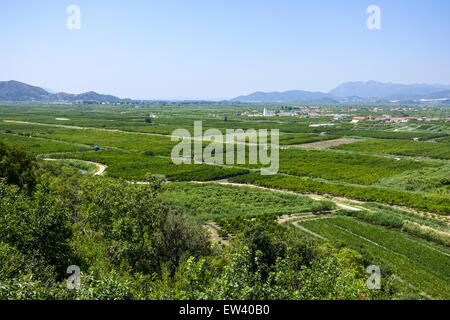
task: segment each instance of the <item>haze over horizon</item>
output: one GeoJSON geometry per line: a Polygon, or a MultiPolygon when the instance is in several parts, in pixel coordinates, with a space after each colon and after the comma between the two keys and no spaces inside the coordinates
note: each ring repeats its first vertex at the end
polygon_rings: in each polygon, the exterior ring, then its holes
{"type": "Polygon", "coordinates": [[[84,0],[55,2],[47,0],[34,3],[22,0],[5,0],[0,3],[0,39],[3,49],[0,53],[0,81],[15,80],[58,91],[77,93],[92,91],[135,99],[202,99],[215,100],[226,99],[259,91],[276,91],[301,90],[327,92],[344,82],[374,80],[382,82],[403,83],[450,84],[450,22],[447,16],[450,6],[449,1],[364,1],[350,0],[343,4],[330,1],[318,3],[302,1],[279,1],[270,3],[229,1],[223,3],[202,1],[187,2],[173,1],[161,3],[141,1],[95,2],[84,0]],[[81,10],[81,30],[69,30],[66,26],[67,6],[77,4],[81,10]],[[368,30],[366,8],[374,3],[381,8],[381,30],[368,30]]]}

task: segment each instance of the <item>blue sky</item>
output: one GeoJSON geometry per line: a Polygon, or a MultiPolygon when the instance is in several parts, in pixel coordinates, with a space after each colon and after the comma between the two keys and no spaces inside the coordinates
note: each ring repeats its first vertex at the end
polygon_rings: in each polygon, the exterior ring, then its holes
{"type": "Polygon", "coordinates": [[[60,91],[77,93],[90,90],[138,99],[195,99],[216,99],[229,98],[255,91],[282,91],[294,89],[327,91],[346,81],[373,80],[404,83],[450,83],[450,0],[407,0],[383,1],[378,0],[268,1],[260,0],[158,1],[130,0],[124,1],[66,0],[1,0],[0,7],[0,80],[16,80],[60,91]],[[81,8],[81,30],[70,30],[66,27],[67,7],[74,4],[81,8]],[[381,7],[381,30],[368,30],[366,8],[373,4],[381,7]]]}

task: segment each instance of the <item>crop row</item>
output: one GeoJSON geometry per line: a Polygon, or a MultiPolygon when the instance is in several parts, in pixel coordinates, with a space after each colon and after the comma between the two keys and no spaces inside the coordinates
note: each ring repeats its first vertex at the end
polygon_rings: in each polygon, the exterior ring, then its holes
{"type": "Polygon", "coordinates": [[[443,214],[450,214],[450,199],[447,197],[427,196],[414,193],[367,186],[362,186],[338,184],[315,180],[311,178],[305,178],[279,175],[269,176],[263,176],[254,173],[235,177],[229,180],[236,182],[254,184],[274,188],[290,190],[302,193],[310,193],[329,194],[367,201],[371,201],[395,205],[399,205],[430,212],[435,212],[443,214]]]}
{"type": "Polygon", "coordinates": [[[192,215],[204,220],[215,219],[225,217],[270,214],[289,214],[310,211],[316,211],[319,207],[323,209],[325,204],[330,205],[327,201],[317,201],[305,196],[270,191],[247,187],[240,187],[208,183],[204,184],[181,182],[183,183],[173,183],[165,185],[165,192],[162,194],[163,198],[184,209],[192,215]]]}
{"type": "Polygon", "coordinates": [[[441,159],[450,159],[450,144],[447,142],[436,143],[419,141],[410,141],[384,140],[378,139],[376,140],[369,140],[342,145],[332,148],[343,150],[371,152],[383,153],[408,156],[420,156],[441,159]]]}
{"type": "Polygon", "coordinates": [[[52,153],[61,152],[77,152],[86,151],[90,149],[90,148],[86,146],[49,140],[45,139],[40,139],[17,135],[11,134],[0,133],[0,141],[19,146],[31,153],[35,155],[52,153]]]}
{"type": "Polygon", "coordinates": [[[107,175],[114,177],[135,180],[144,180],[147,174],[158,175],[164,175],[168,180],[181,181],[204,181],[222,179],[231,177],[249,172],[245,169],[231,168],[201,164],[185,164],[175,165],[170,158],[155,156],[148,156],[140,154],[120,152],[121,151],[101,151],[99,152],[75,153],[70,153],[55,155],[56,158],[69,159],[77,159],[102,163],[108,165],[107,175]]]}
{"type": "Polygon", "coordinates": [[[312,231],[325,237],[330,241],[334,243],[342,243],[350,247],[359,251],[363,254],[367,253],[378,258],[381,264],[387,264],[397,276],[436,298],[448,299],[450,296],[449,275],[448,271],[449,257],[432,249],[427,246],[420,240],[396,231],[343,217],[322,220],[308,221],[302,221],[301,225],[312,231]]]}
{"type": "Polygon", "coordinates": [[[0,130],[2,129],[9,133],[21,134],[34,137],[38,137],[63,141],[74,143],[80,143],[88,145],[115,148],[138,152],[151,152],[155,154],[169,155],[176,142],[172,142],[169,137],[145,134],[138,134],[99,130],[97,129],[74,129],[51,126],[9,123],[0,122],[0,130]]]}
{"type": "Polygon", "coordinates": [[[376,156],[354,154],[328,151],[298,150],[289,149],[280,151],[280,172],[298,176],[307,176],[358,184],[369,185],[378,181],[383,178],[393,176],[408,170],[415,170],[436,165],[423,162],[419,162],[407,160],[394,161],[388,158],[376,156]]]}
{"type": "Polygon", "coordinates": [[[369,222],[393,228],[404,231],[424,239],[443,245],[450,246],[450,234],[448,226],[437,227],[433,227],[412,221],[403,217],[399,214],[393,214],[393,210],[380,210],[378,211],[339,211],[339,215],[350,216],[369,222]]]}

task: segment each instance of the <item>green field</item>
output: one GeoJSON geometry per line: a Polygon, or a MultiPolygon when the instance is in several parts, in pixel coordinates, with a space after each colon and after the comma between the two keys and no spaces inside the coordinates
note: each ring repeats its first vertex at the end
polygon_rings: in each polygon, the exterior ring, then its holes
{"type": "Polygon", "coordinates": [[[374,156],[370,156],[357,154],[344,154],[327,151],[297,150],[282,150],[280,153],[280,172],[298,176],[307,176],[352,183],[364,185],[370,185],[384,178],[399,174],[407,170],[416,170],[431,166],[436,166],[438,165],[406,160],[396,161],[392,159],[374,156]]]}
{"type": "MultiPolygon", "coordinates": [[[[34,288],[34,297],[71,299],[73,294],[52,286],[44,288],[36,277],[41,261],[49,268],[42,280],[56,284],[68,258],[80,264],[93,280],[77,294],[82,300],[100,296],[153,299],[450,299],[450,271],[449,123],[441,121],[430,123],[382,123],[373,121],[351,124],[351,116],[335,122],[333,113],[350,113],[348,106],[328,106],[328,115],[317,118],[242,116],[243,111],[256,112],[264,107],[257,104],[246,105],[157,102],[137,105],[80,105],[10,104],[0,105],[0,140],[8,144],[1,146],[0,178],[0,260],[8,262],[0,265],[0,298],[25,297],[24,288],[34,288]],[[176,129],[186,129],[192,133],[194,121],[203,121],[203,132],[209,129],[280,129],[280,166],[277,175],[265,176],[260,174],[261,164],[250,164],[248,160],[250,145],[245,146],[246,161],[240,164],[173,164],[170,153],[178,141],[171,141],[170,134],[176,129]],[[384,279],[382,291],[370,291],[365,285],[367,265],[380,265],[384,279]],[[356,142],[317,150],[297,145],[341,138],[357,138],[356,142]],[[22,278],[15,271],[24,260],[30,261],[32,278],[22,278]],[[99,175],[99,164],[106,165],[106,170],[99,175]],[[412,141],[414,137],[433,141],[412,141]],[[115,273],[105,280],[110,270],[115,273]]],[[[355,114],[365,116],[371,108],[360,105],[355,114]]],[[[430,107],[427,114],[434,115],[437,111],[430,107]]],[[[380,114],[392,112],[382,108],[380,114]]],[[[203,141],[202,150],[210,143],[203,141]]]]}
{"type": "Polygon", "coordinates": [[[200,165],[186,164],[175,165],[170,158],[157,156],[150,156],[128,152],[114,151],[98,151],[100,152],[78,153],[67,153],[54,155],[55,158],[66,159],[76,159],[96,162],[104,164],[108,166],[107,175],[112,177],[121,178],[132,180],[145,180],[147,174],[165,176],[168,180],[187,181],[193,180],[196,181],[206,181],[227,178],[238,175],[248,173],[248,170],[244,169],[213,166],[204,164],[200,165]]]}
{"type": "Polygon", "coordinates": [[[327,208],[333,208],[331,204],[324,201],[316,201],[304,196],[279,192],[275,193],[270,191],[247,187],[239,187],[227,185],[209,184],[176,183],[167,185],[163,194],[163,198],[187,210],[191,215],[203,220],[213,220],[227,217],[257,215],[272,214],[289,214],[305,212],[314,212],[318,210],[327,210],[327,208]]]}
{"type": "Polygon", "coordinates": [[[170,155],[172,149],[176,142],[171,142],[169,137],[156,135],[124,133],[111,131],[106,131],[99,129],[74,129],[43,125],[33,125],[18,123],[14,123],[0,122],[0,130],[7,131],[13,133],[67,142],[75,144],[81,143],[92,146],[101,146],[104,148],[114,148],[137,152],[145,152],[150,151],[156,154],[170,155]]]}
{"type": "Polygon", "coordinates": [[[437,143],[418,141],[380,140],[367,140],[363,142],[355,142],[351,144],[343,145],[336,147],[336,149],[354,151],[383,153],[406,156],[417,156],[434,158],[439,159],[450,159],[450,144],[446,142],[437,143]]]}
{"type": "Polygon", "coordinates": [[[300,224],[310,230],[323,236],[333,243],[340,242],[366,250],[379,258],[382,263],[388,264],[396,275],[435,298],[450,299],[450,250],[429,243],[420,239],[388,229],[345,217],[331,217],[329,219],[310,221],[301,221],[300,224]]]}
{"type": "Polygon", "coordinates": [[[395,204],[430,212],[437,212],[443,214],[450,214],[450,199],[444,196],[424,195],[411,192],[400,191],[391,189],[367,186],[333,183],[321,180],[314,179],[307,177],[299,177],[283,175],[267,176],[263,176],[253,173],[249,174],[235,177],[230,179],[230,181],[242,183],[253,184],[278,189],[282,189],[294,191],[302,193],[311,193],[328,194],[366,201],[371,201],[390,204],[395,204]]]}
{"type": "Polygon", "coordinates": [[[0,140],[8,143],[20,146],[30,152],[36,155],[55,153],[66,152],[85,152],[91,150],[89,146],[81,144],[76,144],[57,141],[45,139],[39,139],[23,136],[8,134],[0,133],[0,140]]]}

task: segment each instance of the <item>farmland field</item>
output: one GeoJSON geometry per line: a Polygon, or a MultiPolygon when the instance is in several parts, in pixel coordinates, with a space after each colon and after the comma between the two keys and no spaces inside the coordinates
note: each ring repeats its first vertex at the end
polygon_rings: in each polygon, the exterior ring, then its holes
{"type": "Polygon", "coordinates": [[[394,161],[381,157],[356,154],[341,154],[327,151],[299,150],[288,149],[290,150],[282,150],[280,157],[280,172],[296,176],[306,176],[346,182],[364,185],[369,185],[378,181],[383,178],[396,175],[407,170],[415,170],[430,166],[435,166],[432,164],[424,163],[407,160],[394,161]]]}
{"type": "Polygon", "coordinates": [[[36,155],[61,152],[81,152],[90,150],[89,146],[80,144],[76,145],[77,144],[68,143],[57,141],[45,139],[37,139],[25,136],[9,134],[0,133],[0,141],[2,141],[20,146],[27,150],[36,155]]]}
{"type": "Polygon", "coordinates": [[[449,284],[450,274],[450,251],[445,248],[440,248],[419,239],[392,230],[347,218],[341,217],[330,217],[330,219],[314,220],[315,221],[301,220],[299,223],[308,229],[325,237],[328,241],[337,242],[341,242],[355,246],[362,250],[366,250],[375,255],[384,263],[388,264],[398,276],[435,297],[443,299],[448,299],[450,294],[450,288],[449,284]]]}
{"type": "Polygon", "coordinates": [[[285,319],[325,313],[340,314],[351,311],[359,317],[382,311],[381,305],[391,304],[404,319],[417,308],[433,311],[442,303],[444,318],[450,301],[450,49],[450,1],[317,1],[34,1],[0,0],[1,45],[0,72],[0,305],[22,300],[37,300],[32,306],[71,302],[78,313],[89,317],[78,301],[114,300],[103,305],[107,312],[115,313],[115,305],[136,312],[139,307],[168,319],[285,319]]]}
{"type": "Polygon", "coordinates": [[[101,152],[77,153],[67,153],[54,155],[55,158],[66,159],[76,159],[102,163],[108,165],[107,175],[112,177],[136,180],[145,180],[146,174],[166,176],[168,180],[191,181],[189,180],[204,181],[213,180],[231,177],[236,175],[248,173],[248,170],[244,169],[223,167],[213,166],[204,164],[202,165],[186,164],[174,165],[170,158],[155,156],[148,156],[144,154],[140,154],[117,151],[99,151],[101,152]]]}
{"type": "MultiPolygon", "coordinates": [[[[86,105],[6,104],[0,106],[0,141],[15,147],[17,151],[5,151],[3,165],[12,167],[1,173],[20,188],[39,193],[39,197],[31,200],[37,208],[42,204],[38,199],[56,195],[64,200],[60,204],[49,202],[54,210],[69,212],[73,256],[85,257],[80,264],[88,266],[92,272],[109,269],[121,261],[119,269],[134,266],[144,275],[151,271],[157,274],[162,264],[172,273],[188,272],[183,263],[193,263],[199,269],[203,256],[215,262],[212,273],[228,276],[220,264],[261,254],[260,274],[267,275],[265,286],[274,289],[272,273],[279,269],[290,268],[283,281],[300,284],[297,289],[285,292],[271,289],[264,298],[291,299],[336,298],[360,299],[356,291],[341,292],[336,279],[328,279],[330,296],[316,290],[320,285],[307,282],[313,274],[345,274],[343,287],[357,286],[370,299],[450,299],[449,163],[448,126],[444,121],[432,126],[421,123],[403,124],[351,123],[346,119],[334,121],[331,115],[322,118],[248,117],[241,115],[243,109],[261,108],[261,105],[169,104],[150,103],[139,105],[86,105]],[[202,121],[202,132],[214,128],[224,133],[228,129],[280,129],[279,171],[273,175],[260,175],[260,169],[269,165],[249,163],[250,140],[244,141],[245,159],[244,163],[174,164],[170,154],[179,141],[171,141],[171,133],[176,129],[185,129],[193,135],[195,121],[202,121]],[[375,292],[364,287],[367,265],[380,265],[383,276],[383,290],[375,292]],[[35,163],[36,173],[27,170],[19,174],[25,164],[14,166],[22,159],[27,164],[35,163]],[[145,236],[156,230],[151,239],[141,238],[130,229],[141,230],[145,236]],[[135,243],[148,241],[145,254],[135,243]],[[120,236],[127,243],[125,247],[115,241],[120,236]],[[165,223],[155,218],[163,211],[165,223]],[[225,251],[228,260],[216,260],[225,251]],[[188,262],[186,253],[199,259],[188,262]],[[91,234],[83,234],[87,224],[91,234]],[[336,268],[330,273],[323,268],[336,268]],[[416,138],[433,141],[412,141],[416,138]],[[263,248],[261,253],[256,252],[254,248],[263,248]],[[156,214],[150,218],[143,213],[156,214]]],[[[4,197],[0,206],[14,205],[29,196],[28,191],[16,198],[16,190],[0,183],[4,197]]],[[[208,278],[209,286],[221,286],[223,278],[208,278]]],[[[192,150],[201,137],[197,136],[189,139],[192,150]]],[[[203,292],[204,297],[221,298],[217,293],[203,292]]],[[[150,291],[150,297],[161,298],[160,291],[150,291]]],[[[10,249],[0,242],[0,255],[10,249]]],[[[209,143],[201,140],[201,150],[205,151],[209,143]]],[[[6,219],[3,224],[13,229],[21,224],[9,225],[6,219]]],[[[7,229],[0,228],[0,234],[7,237],[7,229]]],[[[222,157],[227,157],[225,144],[222,157]]],[[[241,293],[237,297],[250,297],[241,293]]]]}
{"type": "Polygon", "coordinates": [[[167,200],[174,199],[173,202],[182,207],[188,208],[191,214],[203,220],[212,220],[227,217],[272,214],[289,214],[322,210],[324,211],[328,208],[332,209],[332,204],[325,201],[316,201],[304,196],[284,193],[274,193],[270,191],[246,187],[236,187],[228,185],[212,184],[200,184],[177,183],[168,185],[167,184],[166,191],[163,195],[167,200]]]}
{"type": "Polygon", "coordinates": [[[446,142],[437,143],[417,141],[401,141],[383,140],[369,140],[362,142],[357,142],[350,144],[338,146],[334,148],[343,150],[372,152],[393,154],[407,156],[419,156],[440,159],[450,159],[450,145],[446,142]]]}

